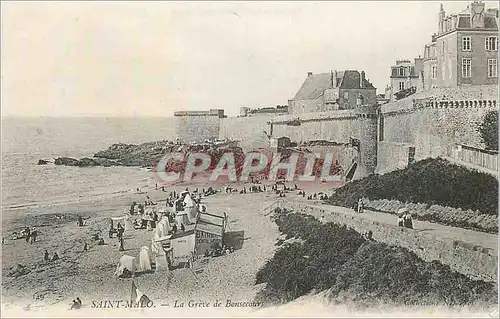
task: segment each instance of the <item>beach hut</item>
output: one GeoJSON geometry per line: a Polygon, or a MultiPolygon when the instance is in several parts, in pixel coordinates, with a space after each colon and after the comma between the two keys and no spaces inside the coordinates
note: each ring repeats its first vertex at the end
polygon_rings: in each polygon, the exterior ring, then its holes
{"type": "Polygon", "coordinates": [[[127,255],[123,255],[120,259],[115,272],[113,276],[118,277],[122,275],[125,269],[129,270],[133,275],[138,270],[139,266],[137,259],[135,257],[127,255]]]}
{"type": "Polygon", "coordinates": [[[204,254],[207,250],[211,251],[213,246],[217,244],[222,247],[222,242],[227,220],[227,216],[222,216],[206,213],[200,213],[195,227],[195,234],[196,246],[195,248],[196,254],[200,255],[204,254]]]}
{"type": "Polygon", "coordinates": [[[177,233],[171,236],[170,241],[171,249],[171,259],[173,264],[188,263],[190,260],[195,250],[195,234],[194,230],[177,233]]]}
{"type": "Polygon", "coordinates": [[[140,250],[139,257],[139,269],[142,271],[150,271],[152,270],[151,263],[152,257],[151,250],[146,246],[142,246],[140,250]]]}

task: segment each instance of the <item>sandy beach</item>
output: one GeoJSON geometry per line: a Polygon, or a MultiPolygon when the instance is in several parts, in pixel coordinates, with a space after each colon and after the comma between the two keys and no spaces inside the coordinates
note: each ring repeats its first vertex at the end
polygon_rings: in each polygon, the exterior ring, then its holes
{"type": "MultiPolygon", "coordinates": [[[[79,296],[83,302],[83,309],[92,309],[96,302],[107,300],[130,300],[131,279],[119,279],[113,277],[119,258],[125,254],[137,257],[141,246],[150,245],[152,232],[145,230],[131,230],[125,232],[125,252],[120,252],[117,238],[108,238],[109,217],[122,215],[127,212],[132,202],[143,202],[147,195],[160,206],[171,190],[182,191],[188,186],[192,189],[207,187],[202,184],[195,185],[191,184],[167,188],[163,191],[152,186],[141,189],[142,194],[131,192],[104,199],[100,198],[83,200],[76,204],[68,204],[38,208],[39,215],[25,214],[4,223],[3,234],[5,238],[2,254],[2,267],[4,278],[2,295],[4,310],[49,311],[53,309],[69,309],[72,300],[79,296]],[[40,235],[35,244],[30,244],[23,239],[13,240],[10,235],[13,229],[21,229],[26,226],[37,227],[40,235]],[[11,268],[18,264],[31,268],[31,273],[16,278],[6,276],[11,268]],[[43,254],[46,249],[51,257],[56,251],[61,259],[48,263],[43,262],[43,254]],[[107,244],[99,247],[89,237],[99,232],[107,244]],[[85,227],[77,227],[76,221],[79,215],[87,218],[85,227]],[[89,244],[89,251],[83,252],[84,241],[89,244]],[[55,215],[65,217],[56,220],[55,215]]],[[[180,269],[169,272],[147,273],[137,276],[135,281],[139,289],[143,292],[159,307],[170,309],[183,302],[187,310],[189,301],[213,303],[217,300],[225,304],[229,300],[236,302],[251,302],[260,287],[254,285],[256,273],[274,253],[276,240],[279,235],[276,225],[262,213],[263,209],[276,201],[278,197],[268,187],[268,192],[241,194],[237,193],[227,194],[223,192],[204,198],[201,202],[207,205],[208,212],[217,214],[228,213],[228,230],[245,230],[243,249],[220,257],[209,258],[207,263],[195,274],[189,269],[180,269]]],[[[243,309],[251,312],[252,308],[239,308],[240,313],[243,309]]],[[[241,189],[243,185],[234,185],[241,189]]],[[[216,189],[223,189],[219,184],[216,189]]]]}

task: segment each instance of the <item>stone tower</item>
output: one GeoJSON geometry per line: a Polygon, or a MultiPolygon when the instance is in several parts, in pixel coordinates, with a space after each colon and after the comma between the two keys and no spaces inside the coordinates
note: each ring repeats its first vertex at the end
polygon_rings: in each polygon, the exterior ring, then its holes
{"type": "MultiPolygon", "coordinates": [[[[356,109],[359,142],[358,151],[357,167],[354,175],[354,179],[359,179],[374,173],[377,165],[377,113],[376,115],[377,105],[358,105],[356,109]]],[[[362,99],[358,99],[358,103],[362,102],[362,99]]]]}

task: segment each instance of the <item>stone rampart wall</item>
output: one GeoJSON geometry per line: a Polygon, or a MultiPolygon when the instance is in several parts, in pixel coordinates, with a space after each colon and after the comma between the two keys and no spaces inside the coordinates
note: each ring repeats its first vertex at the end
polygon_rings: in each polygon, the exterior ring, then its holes
{"type": "Polygon", "coordinates": [[[221,119],[221,125],[219,134],[219,138],[223,139],[238,140],[241,147],[248,148],[269,147],[269,140],[265,133],[270,134],[270,125],[266,123],[275,115],[265,115],[263,114],[258,116],[244,117],[230,117],[221,119]]]}
{"type": "Polygon", "coordinates": [[[328,215],[330,220],[336,223],[348,226],[361,233],[372,230],[374,240],[382,242],[391,245],[395,245],[409,249],[426,261],[438,260],[449,266],[454,270],[477,279],[481,279],[487,281],[497,281],[497,268],[498,264],[496,255],[491,249],[473,245],[455,240],[450,239],[438,238],[427,233],[423,233],[416,230],[399,227],[365,219],[361,216],[353,216],[342,213],[310,206],[296,202],[282,201],[281,206],[292,210],[296,212],[308,214],[318,217],[322,215],[328,215]]]}

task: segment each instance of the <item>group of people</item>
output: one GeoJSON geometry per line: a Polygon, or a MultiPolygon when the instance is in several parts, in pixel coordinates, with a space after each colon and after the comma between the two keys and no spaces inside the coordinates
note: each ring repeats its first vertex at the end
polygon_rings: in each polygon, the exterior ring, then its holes
{"type": "Polygon", "coordinates": [[[58,260],[59,258],[58,254],[57,253],[56,251],[51,259],[47,250],[45,250],[44,254],[44,258],[43,258],[45,262],[54,261],[58,260]]]}
{"type": "Polygon", "coordinates": [[[38,232],[34,226],[31,230],[30,227],[26,227],[21,233],[22,235],[24,234],[26,242],[29,242],[30,244],[35,243],[38,235],[38,232]]]}
{"type": "MultiPolygon", "coordinates": [[[[307,200],[326,200],[328,199],[328,195],[323,193],[315,193],[307,196],[307,200]]],[[[305,191],[300,191],[299,190],[298,195],[301,195],[302,197],[306,197],[306,195],[305,191]]]]}
{"type": "Polygon", "coordinates": [[[210,248],[212,248],[211,250],[207,249],[206,250],[204,256],[205,257],[217,257],[234,252],[234,247],[225,244],[221,246],[220,244],[216,243],[210,248]]]}
{"type": "Polygon", "coordinates": [[[74,299],[72,302],[71,310],[74,309],[80,309],[82,306],[82,302],[78,296],[75,301],[74,299]]]}
{"type": "Polygon", "coordinates": [[[403,208],[398,211],[398,226],[408,228],[413,229],[413,218],[411,214],[407,208],[403,208]]]}

